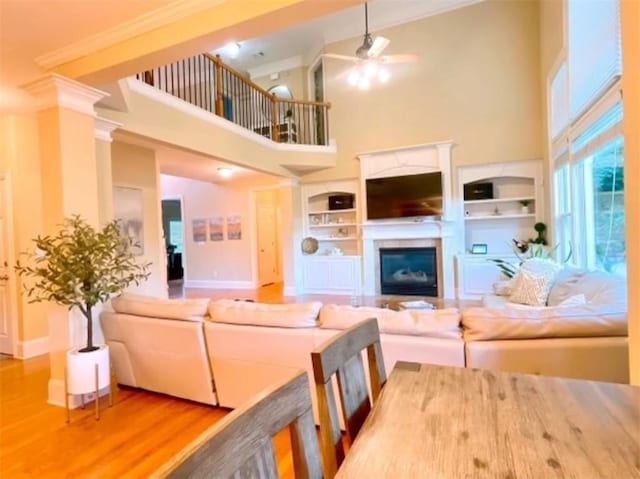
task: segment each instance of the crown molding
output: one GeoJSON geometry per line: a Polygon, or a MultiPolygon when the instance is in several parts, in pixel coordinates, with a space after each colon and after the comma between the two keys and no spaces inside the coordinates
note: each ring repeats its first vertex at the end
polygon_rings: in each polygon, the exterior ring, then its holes
{"type": "Polygon", "coordinates": [[[117,122],[104,118],[100,117],[96,117],[94,127],[94,135],[96,139],[110,143],[113,141],[112,132],[116,129],[122,126],[122,123],[117,122]]]}
{"type": "Polygon", "coordinates": [[[94,104],[109,94],[97,89],[54,73],[52,73],[21,86],[21,88],[30,94],[35,98],[38,110],[58,106],[66,108],[82,113],[95,116],[94,104]]]}
{"type": "Polygon", "coordinates": [[[299,55],[291,57],[261,65],[247,70],[251,80],[268,75],[275,72],[280,72],[304,66],[303,57],[299,55]]]}
{"type": "Polygon", "coordinates": [[[111,28],[88,37],[77,42],[37,57],[34,61],[41,67],[48,70],[106,47],[160,27],[225,2],[227,0],[176,0],[166,5],[141,15],[111,28]]]}

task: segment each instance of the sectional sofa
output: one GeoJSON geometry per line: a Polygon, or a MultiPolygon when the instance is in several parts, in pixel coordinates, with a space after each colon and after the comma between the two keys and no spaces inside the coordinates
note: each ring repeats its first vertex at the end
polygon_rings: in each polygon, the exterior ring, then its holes
{"type": "Polygon", "coordinates": [[[385,365],[389,372],[397,360],[413,361],[461,367],[474,367],[625,383],[628,379],[626,307],[622,304],[617,281],[582,277],[573,279],[567,294],[579,287],[588,292],[589,303],[579,306],[527,307],[507,304],[465,309],[462,313],[453,308],[436,310],[394,311],[388,309],[327,304],[316,302],[274,305],[241,301],[200,299],[168,300],[125,294],[112,300],[112,311],[103,311],[100,320],[118,383],[214,405],[235,408],[264,388],[297,369],[307,370],[313,386],[310,352],[339,331],[369,317],[378,317],[385,365]]]}

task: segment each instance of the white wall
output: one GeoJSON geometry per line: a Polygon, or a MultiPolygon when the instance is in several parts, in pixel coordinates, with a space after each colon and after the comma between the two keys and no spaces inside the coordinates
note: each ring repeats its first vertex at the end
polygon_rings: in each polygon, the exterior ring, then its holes
{"type": "Polygon", "coordinates": [[[185,281],[187,286],[242,288],[252,288],[256,278],[252,278],[251,257],[251,237],[255,228],[250,218],[250,194],[247,188],[232,188],[201,181],[161,174],[161,193],[163,198],[182,198],[183,206],[184,243],[183,264],[185,271],[185,281]],[[225,224],[223,241],[193,242],[192,221],[196,219],[207,219],[219,216],[226,218],[231,215],[240,215],[242,225],[242,240],[228,240],[225,224]]]}

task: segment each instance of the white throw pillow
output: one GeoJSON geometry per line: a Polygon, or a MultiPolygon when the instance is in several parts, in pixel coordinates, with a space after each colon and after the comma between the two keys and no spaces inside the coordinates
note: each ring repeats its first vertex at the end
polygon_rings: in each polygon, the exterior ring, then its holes
{"type": "Polygon", "coordinates": [[[497,296],[510,296],[512,292],[513,288],[513,278],[508,280],[498,281],[493,284],[493,293],[497,296]]]}
{"type": "Polygon", "coordinates": [[[534,306],[542,306],[546,305],[549,292],[561,267],[556,263],[549,260],[538,258],[534,258],[524,262],[514,278],[512,292],[509,298],[510,302],[534,306]]]}

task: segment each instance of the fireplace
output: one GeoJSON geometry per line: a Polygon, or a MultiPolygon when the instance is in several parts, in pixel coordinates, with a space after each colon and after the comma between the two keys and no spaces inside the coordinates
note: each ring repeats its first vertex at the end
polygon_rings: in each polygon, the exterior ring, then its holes
{"type": "Polygon", "coordinates": [[[380,294],[413,295],[438,297],[437,278],[437,260],[435,247],[414,247],[410,248],[380,248],[380,294]]]}

